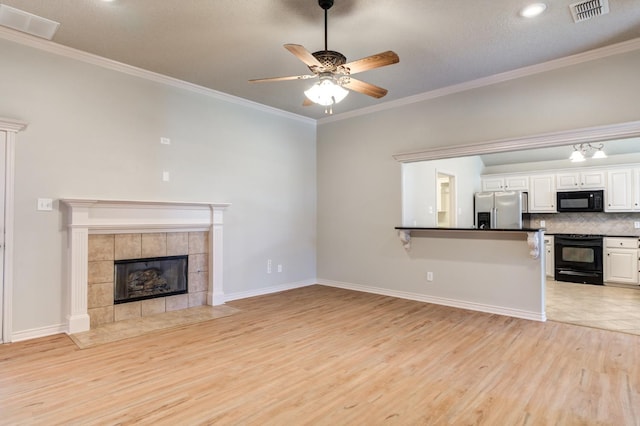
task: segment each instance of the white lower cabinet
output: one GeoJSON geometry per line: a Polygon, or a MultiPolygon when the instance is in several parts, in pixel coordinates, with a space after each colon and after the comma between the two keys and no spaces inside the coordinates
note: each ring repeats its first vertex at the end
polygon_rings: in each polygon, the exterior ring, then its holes
{"type": "Polygon", "coordinates": [[[638,270],[638,238],[605,238],[604,261],[604,281],[615,283],[638,284],[639,273],[638,270]]]}

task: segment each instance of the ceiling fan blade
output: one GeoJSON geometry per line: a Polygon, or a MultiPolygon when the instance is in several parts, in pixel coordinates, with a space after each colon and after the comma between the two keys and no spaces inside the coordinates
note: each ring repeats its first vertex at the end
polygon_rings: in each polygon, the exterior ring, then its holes
{"type": "Polygon", "coordinates": [[[386,89],[352,78],[351,77],[349,83],[343,84],[342,86],[350,90],[354,91],[376,98],[381,98],[385,96],[388,92],[386,89]]]}
{"type": "Polygon", "coordinates": [[[300,75],[298,76],[276,77],[269,78],[255,79],[250,80],[248,81],[252,83],[267,82],[281,81],[294,80],[303,80],[307,79],[314,78],[317,76],[315,75],[300,75]]]}
{"type": "Polygon", "coordinates": [[[314,102],[310,100],[307,98],[305,98],[303,102],[302,106],[306,107],[309,106],[314,105],[314,102]]]}
{"type": "Polygon", "coordinates": [[[283,46],[309,67],[322,67],[322,64],[307,50],[302,45],[292,44],[286,44],[283,46]]]}
{"type": "Polygon", "coordinates": [[[394,64],[399,62],[399,57],[394,51],[387,51],[373,55],[348,63],[342,66],[350,69],[350,74],[354,74],[372,69],[394,64]]]}

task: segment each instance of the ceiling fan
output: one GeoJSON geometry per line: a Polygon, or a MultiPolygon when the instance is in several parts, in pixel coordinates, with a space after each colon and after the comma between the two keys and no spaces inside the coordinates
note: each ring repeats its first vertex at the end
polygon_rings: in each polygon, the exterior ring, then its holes
{"type": "Polygon", "coordinates": [[[397,63],[400,59],[394,51],[388,51],[369,56],[346,64],[346,57],[337,51],[331,51],[327,49],[327,11],[333,6],[334,0],[318,0],[318,4],[324,11],[324,50],[311,53],[301,45],[295,44],[285,44],[284,47],[309,67],[313,74],[248,80],[252,83],[310,79],[318,77],[319,81],[305,91],[306,98],[303,105],[308,106],[316,103],[325,106],[325,113],[332,113],[332,105],[344,99],[349,93],[347,89],[380,99],[388,93],[386,89],[352,78],[351,75],[357,73],[397,63]]]}

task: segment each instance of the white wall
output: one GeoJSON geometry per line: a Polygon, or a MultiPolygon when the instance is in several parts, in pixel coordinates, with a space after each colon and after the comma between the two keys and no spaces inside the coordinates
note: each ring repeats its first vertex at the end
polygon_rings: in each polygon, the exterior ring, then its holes
{"type": "Polygon", "coordinates": [[[16,153],[15,222],[15,278],[13,288],[13,333],[54,326],[64,322],[64,292],[66,273],[63,263],[66,235],[60,204],[55,201],[53,212],[36,212],[36,198],[89,198],[229,202],[233,204],[225,215],[224,294],[250,292],[281,285],[312,280],[316,274],[316,127],[314,122],[274,114],[191,91],[165,85],[13,43],[0,39],[1,64],[0,72],[0,116],[20,119],[29,123],[27,130],[18,134],[16,153]],[[283,266],[283,273],[266,274],[267,258],[283,266]],[[171,146],[159,145],[160,136],[171,138],[171,146]],[[161,182],[163,170],[170,171],[170,182],[161,182]]]}
{"type": "MultiPolygon", "coordinates": [[[[387,291],[405,292],[430,296],[461,297],[470,302],[486,303],[486,294],[497,294],[496,303],[528,297],[533,285],[539,294],[540,262],[524,263],[500,272],[501,284],[495,284],[494,262],[485,262],[484,257],[497,252],[510,252],[510,245],[490,240],[473,242],[472,246],[426,237],[414,237],[412,251],[405,252],[393,228],[402,222],[401,201],[401,165],[392,158],[394,154],[436,147],[443,147],[638,120],[640,52],[635,51],[451,95],[348,119],[323,122],[318,129],[318,277],[329,282],[349,283],[387,291]],[[425,279],[427,268],[435,272],[433,284],[428,284],[425,279]],[[483,252],[470,251],[464,247],[472,247],[483,252]],[[504,279],[521,285],[509,285],[504,279]]],[[[526,309],[539,307],[539,298],[535,299],[526,309]]],[[[522,246],[521,258],[527,254],[522,246]]]]}
{"type": "Polygon", "coordinates": [[[464,228],[472,228],[474,221],[473,194],[480,190],[480,178],[483,164],[478,156],[471,156],[462,158],[415,162],[402,164],[402,226],[413,227],[437,227],[437,185],[436,177],[438,172],[455,176],[455,194],[457,210],[457,227],[464,228]]]}

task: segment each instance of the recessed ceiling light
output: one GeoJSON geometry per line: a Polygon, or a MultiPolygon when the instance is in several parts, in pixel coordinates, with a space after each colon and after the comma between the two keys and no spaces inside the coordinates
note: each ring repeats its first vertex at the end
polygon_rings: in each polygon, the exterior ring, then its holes
{"type": "Polygon", "coordinates": [[[546,10],[547,6],[545,3],[535,3],[529,5],[525,7],[520,11],[520,15],[523,17],[530,18],[538,16],[546,10]]]}

